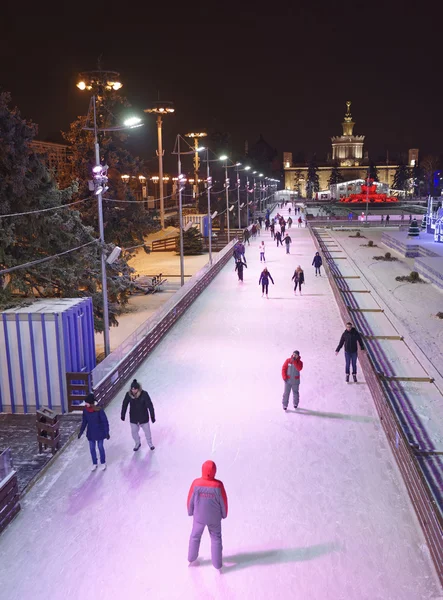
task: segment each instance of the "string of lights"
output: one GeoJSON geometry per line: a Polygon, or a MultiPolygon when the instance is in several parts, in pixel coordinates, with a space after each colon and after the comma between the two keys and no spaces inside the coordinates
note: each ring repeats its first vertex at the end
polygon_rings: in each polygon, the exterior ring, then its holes
{"type": "Polygon", "coordinates": [[[79,250],[90,245],[95,244],[101,240],[95,239],[91,241],[82,245],[76,247],[57,254],[52,255],[44,258],[11,267],[6,269],[0,270],[0,275],[12,272],[24,268],[26,268],[49,261],[72,252],[79,250]]]}
{"type": "Polygon", "coordinates": [[[92,199],[89,197],[71,203],[48,208],[31,211],[29,211],[18,213],[4,214],[0,214],[0,218],[7,218],[27,215],[32,214],[37,214],[54,210],[64,209],[69,207],[86,201],[92,199]]]}

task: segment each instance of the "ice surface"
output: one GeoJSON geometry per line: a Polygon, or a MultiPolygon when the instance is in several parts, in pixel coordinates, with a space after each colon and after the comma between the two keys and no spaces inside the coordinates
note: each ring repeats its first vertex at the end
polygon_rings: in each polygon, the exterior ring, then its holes
{"type": "Polygon", "coordinates": [[[232,260],[179,321],[136,374],[153,398],[158,418],[152,429],[156,451],[150,452],[144,442],[139,453],[134,453],[128,422],[119,420],[123,391],[107,409],[112,439],[106,443],[108,471],[91,473],[86,439],[72,444],[27,496],[19,516],[0,538],[0,597],[9,600],[58,598],[63,600],[176,599],[424,600],[438,598],[441,591],[421,530],[379,423],[373,403],[361,374],[359,385],[345,385],[343,354],[335,358],[334,351],[343,328],[327,277],[315,277],[311,264],[315,249],[307,229],[291,229],[293,243],[289,257],[264,234],[248,248],[244,284],[238,283],[232,260]],[[192,480],[200,475],[200,466],[205,459],[215,459],[229,498],[229,515],[223,526],[225,572],[220,576],[210,564],[210,544],[206,533],[202,540],[200,566],[188,568],[186,558],[191,521],[186,512],[186,496],[192,480]],[[281,406],[281,365],[295,348],[300,351],[304,365],[301,381],[301,410],[284,413],[281,406]],[[258,283],[260,271],[258,245],[260,238],[266,241],[267,265],[275,281],[268,300],[262,298],[258,283]],[[306,279],[302,297],[294,296],[290,279],[297,264],[304,266],[306,279]]]}

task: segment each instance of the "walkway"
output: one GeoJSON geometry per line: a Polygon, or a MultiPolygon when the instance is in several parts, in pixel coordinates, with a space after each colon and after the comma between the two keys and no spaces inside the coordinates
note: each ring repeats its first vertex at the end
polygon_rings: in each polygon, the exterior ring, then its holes
{"type": "Polygon", "coordinates": [[[107,472],[91,473],[86,440],[74,443],[25,499],[22,512],[0,539],[0,577],[3,598],[47,600],[48,590],[66,600],[174,599],[213,599],[413,600],[436,599],[441,592],[421,531],[364,383],[345,385],[342,355],[335,357],[334,350],[343,329],[327,278],[315,278],[310,266],[315,249],[307,229],[291,229],[294,242],[289,257],[265,235],[267,264],[275,281],[268,300],[262,299],[258,284],[260,269],[257,239],[247,250],[248,265],[244,284],[238,284],[231,261],[173,329],[136,374],[150,392],[156,407],[157,423],[152,427],[156,450],[133,453],[128,423],[120,422],[121,395],[106,409],[111,425],[107,472]],[[191,521],[186,515],[186,498],[191,481],[200,474],[200,464],[209,457],[215,460],[229,497],[229,517],[223,524],[225,573],[220,576],[209,563],[209,540],[205,537],[201,546],[202,565],[188,569],[186,558],[191,521]],[[294,349],[299,349],[305,364],[301,386],[301,410],[284,413],[281,407],[281,365],[294,349]],[[293,295],[290,278],[297,264],[304,266],[307,281],[302,297],[293,295]]]}

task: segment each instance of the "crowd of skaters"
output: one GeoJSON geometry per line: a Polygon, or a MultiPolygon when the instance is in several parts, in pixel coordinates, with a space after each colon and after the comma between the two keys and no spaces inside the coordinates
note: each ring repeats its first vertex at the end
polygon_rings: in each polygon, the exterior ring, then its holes
{"type": "MultiPolygon", "coordinates": [[[[221,522],[228,516],[228,499],[223,483],[215,478],[216,464],[212,461],[205,461],[202,466],[202,476],[192,482],[188,495],[187,504],[188,515],[193,517],[193,525],[189,541],[188,554],[189,566],[197,565],[201,538],[207,526],[211,540],[211,558],[213,566],[221,572],[222,566],[222,537],[221,522]]],[[[121,410],[121,420],[125,421],[128,408],[131,434],[134,441],[133,451],[138,452],[141,446],[139,430],[143,430],[149,450],[155,450],[149,425],[156,422],[154,405],[147,391],[134,379],[124,397],[121,410]]],[[[110,429],[106,414],[102,407],[96,405],[96,400],[93,393],[86,396],[81,428],[78,435],[79,440],[86,430],[92,462],[92,472],[98,467],[97,452],[98,447],[102,471],[106,469],[106,458],[103,440],[110,440],[110,429]]],[[[291,391],[294,409],[298,408],[300,400],[299,388],[301,372],[303,368],[300,352],[296,350],[285,361],[282,368],[282,377],[284,384],[282,403],[283,410],[287,412],[291,391]]],[[[353,381],[357,383],[357,352],[359,344],[361,351],[365,350],[361,336],[349,321],[336,349],[337,355],[344,346],[346,382],[349,382],[351,364],[353,381]]],[[[239,281],[243,283],[243,269],[247,268],[245,242],[249,243],[249,236],[245,237],[244,242],[238,242],[234,248],[235,271],[237,272],[239,281]]],[[[286,222],[289,230],[293,221],[289,218],[287,222],[279,215],[271,221],[268,213],[265,222],[266,230],[270,230],[272,241],[279,233],[281,242],[282,228],[284,234],[286,222]],[[280,229],[275,231],[277,223],[280,229]]],[[[275,284],[274,279],[266,266],[261,272],[259,280],[262,290],[262,296],[268,298],[269,282],[275,284]]],[[[294,294],[299,290],[300,296],[305,280],[303,268],[298,264],[291,279],[294,283],[294,294]]],[[[317,251],[312,262],[316,276],[321,274],[322,258],[317,251]]],[[[265,240],[259,243],[260,262],[266,262],[265,240]]],[[[251,231],[252,237],[259,236],[262,224],[259,219],[255,226],[255,236],[252,226],[251,231]]],[[[291,240],[287,233],[284,238],[288,254],[291,240]]]]}

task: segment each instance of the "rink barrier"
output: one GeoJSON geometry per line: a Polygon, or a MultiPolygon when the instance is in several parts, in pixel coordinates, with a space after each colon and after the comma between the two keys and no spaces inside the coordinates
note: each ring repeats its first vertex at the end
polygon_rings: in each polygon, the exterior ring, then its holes
{"type": "Polygon", "coordinates": [[[0,534],[14,518],[20,510],[20,498],[18,484],[17,473],[12,467],[11,453],[9,448],[0,453],[0,534]]]}
{"type": "Polygon", "coordinates": [[[207,264],[190,279],[153,315],[149,318],[115,350],[102,361],[91,373],[93,391],[98,403],[102,406],[106,406],[120,389],[126,384],[128,379],[136,370],[189,307],[195,301],[232,257],[232,252],[237,239],[233,239],[225,248],[214,257],[212,265],[207,264]]]}
{"type": "MultiPolygon", "coordinates": [[[[389,392],[387,386],[389,382],[381,380],[367,353],[359,353],[359,361],[367,383],[373,398],[381,423],[402,476],[426,539],[440,581],[443,586],[443,521],[440,509],[430,489],[419,461],[422,457],[415,447],[411,444],[392,405],[388,400],[389,392]]],[[[335,258],[330,255],[319,233],[307,224],[317,250],[323,254],[325,258],[323,265],[328,277],[341,316],[344,322],[352,321],[348,308],[338,286],[338,282],[341,278],[337,280],[331,268],[329,261],[333,264],[335,258]]]]}

